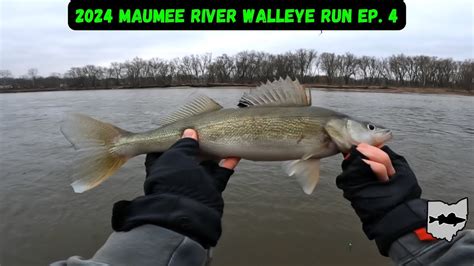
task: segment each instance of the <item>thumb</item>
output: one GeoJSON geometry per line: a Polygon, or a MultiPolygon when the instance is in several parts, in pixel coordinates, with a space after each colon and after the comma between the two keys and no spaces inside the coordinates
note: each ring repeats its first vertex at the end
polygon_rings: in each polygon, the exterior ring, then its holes
{"type": "Polygon", "coordinates": [[[186,156],[196,156],[199,151],[199,146],[197,132],[193,129],[186,129],[183,133],[181,139],[172,145],[162,156],[166,158],[173,157],[175,161],[180,161],[177,157],[186,156]]]}
{"type": "Polygon", "coordinates": [[[224,159],[220,162],[220,166],[227,169],[233,170],[238,164],[241,158],[235,157],[229,157],[224,159]]]}
{"type": "Polygon", "coordinates": [[[193,139],[197,141],[198,139],[197,132],[193,129],[188,129],[184,130],[184,131],[182,135],[182,138],[189,138],[193,139]]]}

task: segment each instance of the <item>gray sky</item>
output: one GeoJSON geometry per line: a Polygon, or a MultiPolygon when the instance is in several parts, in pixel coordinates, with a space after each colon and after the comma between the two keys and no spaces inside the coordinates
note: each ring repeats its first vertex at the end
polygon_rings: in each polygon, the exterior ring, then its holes
{"type": "Polygon", "coordinates": [[[137,56],[147,59],[157,57],[168,59],[189,54],[212,52],[215,56],[224,53],[232,54],[242,50],[256,50],[270,52],[281,52],[301,48],[310,48],[322,52],[333,52],[338,53],[351,52],[358,55],[387,56],[400,53],[411,55],[420,54],[458,59],[473,58],[473,5],[474,0],[405,0],[407,7],[407,27],[402,31],[385,32],[377,31],[362,31],[358,32],[342,31],[326,31],[321,35],[316,31],[246,31],[234,32],[230,31],[194,32],[178,31],[162,32],[158,31],[88,32],[71,31],[67,24],[67,0],[0,0],[0,50],[0,69],[10,69],[15,76],[26,74],[28,68],[35,67],[39,69],[39,74],[45,76],[53,72],[65,73],[70,67],[91,64],[107,66],[110,62],[117,61],[121,62],[137,56]]]}

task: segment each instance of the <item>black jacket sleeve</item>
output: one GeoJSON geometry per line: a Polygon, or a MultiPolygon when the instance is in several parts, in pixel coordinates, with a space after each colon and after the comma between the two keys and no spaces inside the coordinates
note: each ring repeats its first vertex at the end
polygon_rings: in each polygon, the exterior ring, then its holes
{"type": "Polygon", "coordinates": [[[149,266],[199,266],[206,265],[209,259],[209,252],[205,249],[197,242],[185,236],[165,228],[153,225],[144,225],[135,228],[127,232],[116,232],[112,233],[106,242],[95,254],[91,259],[86,259],[76,256],[71,257],[64,261],[60,261],[50,264],[54,266],[82,266],[99,265],[128,266],[132,265],[149,266]]]}
{"type": "Polygon", "coordinates": [[[423,241],[418,238],[414,233],[407,234],[401,237],[392,243],[389,253],[390,258],[398,265],[433,265],[444,266],[442,265],[470,266],[474,265],[474,230],[465,230],[460,232],[453,238],[451,242],[445,240],[423,241]]]}

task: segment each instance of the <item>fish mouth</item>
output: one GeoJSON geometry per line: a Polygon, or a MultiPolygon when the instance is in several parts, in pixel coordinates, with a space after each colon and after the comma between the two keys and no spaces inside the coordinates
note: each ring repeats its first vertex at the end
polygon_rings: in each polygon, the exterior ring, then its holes
{"type": "Polygon", "coordinates": [[[382,131],[382,135],[383,133],[387,138],[387,140],[391,139],[393,136],[393,134],[391,130],[389,129],[385,129],[382,131]]]}
{"type": "Polygon", "coordinates": [[[392,139],[393,135],[392,131],[389,129],[383,129],[379,131],[380,141],[381,142],[380,145],[382,146],[388,141],[392,139]]]}

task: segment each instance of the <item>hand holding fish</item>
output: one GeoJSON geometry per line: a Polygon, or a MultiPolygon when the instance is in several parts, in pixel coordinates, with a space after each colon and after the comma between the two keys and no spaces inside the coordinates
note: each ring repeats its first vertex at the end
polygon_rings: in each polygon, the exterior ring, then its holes
{"type": "Polygon", "coordinates": [[[381,149],[364,143],[360,143],[356,148],[359,152],[366,156],[369,159],[361,159],[368,164],[374,173],[381,182],[387,182],[396,172],[393,166],[390,158],[388,154],[381,149]]]}
{"type": "MultiPolygon", "coordinates": [[[[240,158],[236,157],[228,157],[230,158],[226,158],[220,161],[219,165],[224,168],[232,170],[237,166],[240,161],[240,158]]],[[[198,139],[198,135],[196,131],[192,129],[186,129],[183,133],[182,139],[183,138],[191,138],[197,141],[199,141],[198,139]]]]}
{"type": "MultiPolygon", "coordinates": [[[[236,157],[230,157],[228,158],[222,159],[219,164],[221,167],[232,170],[237,166],[240,161],[240,158],[236,157]]],[[[185,129],[183,133],[182,138],[190,138],[199,141],[197,132],[193,129],[185,129]]],[[[163,153],[149,153],[151,154],[147,154],[147,162],[150,161],[150,163],[153,159],[157,159],[163,153]]]]}
{"type": "Polygon", "coordinates": [[[415,175],[405,159],[386,146],[379,148],[365,144],[361,144],[352,147],[342,164],[343,172],[336,179],[337,186],[343,190],[345,198],[349,200],[362,222],[364,231],[369,239],[375,239],[381,254],[387,256],[391,244],[398,238],[416,229],[426,226],[426,201],[420,198],[422,192],[415,175]]]}
{"type": "Polygon", "coordinates": [[[206,248],[216,245],[221,233],[221,221],[224,205],[222,194],[233,171],[240,159],[236,158],[229,158],[222,160],[220,165],[213,161],[207,161],[199,162],[197,158],[200,151],[197,132],[191,129],[185,129],[181,139],[169,149],[163,153],[148,153],[145,163],[147,177],[144,184],[145,195],[137,198],[132,201],[119,201],[114,206],[113,212],[112,225],[115,231],[128,231],[136,227],[147,224],[158,225],[192,238],[206,248]]]}

